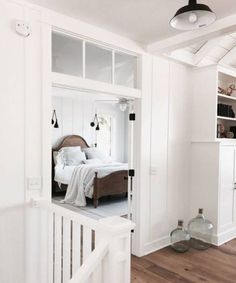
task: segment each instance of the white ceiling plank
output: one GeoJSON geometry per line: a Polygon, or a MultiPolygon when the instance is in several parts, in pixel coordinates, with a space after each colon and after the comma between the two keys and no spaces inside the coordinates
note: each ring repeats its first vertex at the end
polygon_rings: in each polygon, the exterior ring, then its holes
{"type": "Polygon", "coordinates": [[[196,54],[207,41],[200,41],[202,42],[198,42],[192,45],[186,47],[183,49],[187,50],[193,54],[196,54]]]}
{"type": "Polygon", "coordinates": [[[236,28],[236,14],[216,21],[216,22],[211,25],[207,27],[201,28],[197,30],[186,32],[180,34],[148,45],[147,48],[148,52],[155,54],[160,54],[164,52],[169,52],[178,49],[180,49],[193,44],[199,41],[209,40],[214,38],[235,32],[236,28]]]}
{"type": "Polygon", "coordinates": [[[223,64],[224,65],[227,60],[229,60],[230,57],[235,57],[236,45],[230,49],[218,62],[219,64],[223,64]]]}
{"type": "Polygon", "coordinates": [[[221,37],[217,37],[217,38],[212,39],[206,42],[199,50],[194,56],[193,61],[194,61],[194,65],[196,65],[196,66],[200,64],[200,63],[211,49],[215,47],[219,41],[221,37]]]}
{"type": "Polygon", "coordinates": [[[206,57],[209,58],[217,63],[229,52],[229,50],[224,48],[219,45],[218,45],[210,51],[207,55],[206,57]]]}
{"type": "Polygon", "coordinates": [[[236,42],[236,38],[234,38],[234,37],[230,35],[232,34],[224,36],[222,40],[219,43],[220,46],[228,50],[229,50],[235,46],[236,42]]]}

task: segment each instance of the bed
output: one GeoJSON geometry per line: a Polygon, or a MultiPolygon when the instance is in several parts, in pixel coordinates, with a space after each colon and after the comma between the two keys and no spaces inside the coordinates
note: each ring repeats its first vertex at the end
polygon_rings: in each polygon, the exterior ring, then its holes
{"type": "MultiPolygon", "coordinates": [[[[128,170],[119,170],[120,166],[117,166],[117,170],[112,168],[116,172],[112,172],[103,177],[99,177],[99,172],[95,171],[94,173],[93,186],[93,193],[91,197],[93,200],[93,204],[95,208],[97,208],[100,197],[127,194],[128,190],[128,170]]],[[[66,137],[62,140],[58,146],[52,149],[52,191],[53,195],[57,194],[58,192],[62,193],[66,193],[68,186],[69,181],[63,181],[63,178],[59,185],[59,183],[55,181],[55,169],[54,156],[54,152],[57,152],[64,147],[74,147],[79,146],[83,149],[90,148],[85,140],[85,139],[80,136],[76,135],[71,135],[66,137]]],[[[70,177],[74,169],[73,167],[63,168],[69,172],[65,172],[70,177]]]]}

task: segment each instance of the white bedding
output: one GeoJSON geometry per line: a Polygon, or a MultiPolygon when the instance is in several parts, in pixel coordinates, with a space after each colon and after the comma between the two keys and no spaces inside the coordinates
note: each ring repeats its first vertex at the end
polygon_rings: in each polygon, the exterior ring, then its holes
{"type": "Polygon", "coordinates": [[[72,166],[56,165],[55,168],[55,175],[54,180],[60,184],[63,184],[68,185],[70,181],[74,170],[77,166],[72,166]]]}
{"type": "Polygon", "coordinates": [[[65,166],[63,169],[63,166],[58,167],[57,165],[55,168],[55,180],[59,183],[68,184],[68,186],[64,202],[72,204],[78,206],[86,206],[86,197],[92,198],[93,194],[93,182],[96,171],[98,174],[98,178],[104,177],[110,174],[110,173],[122,170],[128,170],[128,164],[113,162],[115,163],[93,164],[84,164],[77,166],[65,166]]]}

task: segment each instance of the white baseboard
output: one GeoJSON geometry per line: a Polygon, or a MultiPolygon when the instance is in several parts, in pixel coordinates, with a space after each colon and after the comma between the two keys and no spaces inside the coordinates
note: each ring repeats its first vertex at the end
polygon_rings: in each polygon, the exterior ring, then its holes
{"type": "Polygon", "coordinates": [[[234,239],[235,237],[236,239],[236,228],[232,228],[232,229],[226,231],[222,233],[217,234],[219,235],[214,235],[213,238],[213,244],[217,246],[219,246],[229,241],[234,239]]]}
{"type": "MultiPolygon", "coordinates": [[[[170,237],[168,236],[161,238],[152,242],[147,243],[144,247],[142,254],[142,256],[152,253],[166,247],[170,245],[170,237]]],[[[219,246],[235,238],[236,238],[236,228],[234,228],[222,233],[213,235],[213,239],[212,244],[216,246],[219,246]]]]}
{"type": "Polygon", "coordinates": [[[146,244],[144,248],[144,255],[146,255],[161,249],[170,245],[170,237],[168,236],[161,238],[157,240],[146,244]]]}

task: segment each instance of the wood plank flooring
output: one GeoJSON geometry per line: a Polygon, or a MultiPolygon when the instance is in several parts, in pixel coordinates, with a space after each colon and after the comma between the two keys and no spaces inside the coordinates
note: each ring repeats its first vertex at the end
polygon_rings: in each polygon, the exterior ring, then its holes
{"type": "Polygon", "coordinates": [[[175,283],[199,283],[203,282],[212,283],[236,283],[236,239],[220,247],[213,247],[205,251],[197,251],[192,249],[186,253],[180,254],[175,252],[169,247],[156,252],[142,258],[132,257],[132,283],[175,283]]]}

